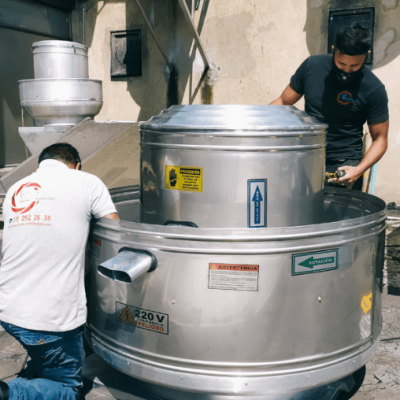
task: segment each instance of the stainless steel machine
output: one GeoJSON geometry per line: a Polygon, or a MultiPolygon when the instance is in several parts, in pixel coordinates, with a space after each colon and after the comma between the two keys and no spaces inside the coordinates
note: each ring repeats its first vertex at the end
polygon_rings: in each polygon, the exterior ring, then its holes
{"type": "Polygon", "coordinates": [[[142,222],[160,224],[186,221],[200,227],[247,227],[252,228],[300,225],[320,222],[323,204],[325,149],[326,126],[294,107],[243,106],[227,105],[209,106],[205,105],[174,106],[140,125],[141,133],[141,163],[142,222]]]}
{"type": "Polygon", "coordinates": [[[91,119],[100,112],[103,103],[102,90],[102,81],[89,79],[88,68],[88,48],[80,43],[57,40],[46,40],[33,43],[32,47],[34,66],[34,79],[19,80],[19,88],[21,107],[33,120],[33,127],[19,127],[19,134],[33,155],[64,135],[74,125],[87,118],[91,119]]]}
{"type": "Polygon", "coordinates": [[[259,106],[177,106],[142,124],[142,186],[114,189],[112,193],[121,221],[102,219],[94,224],[90,240],[90,251],[87,263],[88,277],[88,331],[94,351],[120,371],[152,384],[153,393],[164,399],[244,399],[289,400],[297,393],[335,381],[356,371],[370,359],[377,348],[381,327],[381,296],[386,210],[384,202],[376,197],[348,190],[323,188],[324,126],[293,107],[259,106]]]}

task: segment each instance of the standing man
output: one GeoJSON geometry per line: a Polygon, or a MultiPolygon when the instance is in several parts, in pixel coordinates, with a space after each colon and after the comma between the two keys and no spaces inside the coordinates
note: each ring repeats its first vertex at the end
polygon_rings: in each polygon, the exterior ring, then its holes
{"type": "Polygon", "coordinates": [[[346,174],[342,177],[337,179],[330,179],[329,182],[349,186],[356,190],[362,190],[362,174],[377,162],[384,154],[387,148],[389,120],[387,95],[384,85],[364,64],[371,47],[371,38],[369,30],[357,24],[352,27],[338,34],[336,38],[333,55],[321,55],[311,56],[303,62],[292,77],[289,84],[278,99],[269,104],[274,105],[294,105],[304,94],[305,98],[305,111],[323,123],[328,123],[326,157],[326,172],[334,172],[338,169],[344,170],[346,174]],[[373,141],[371,146],[363,157],[363,126],[366,121],[369,126],[369,130],[373,141]]]}
{"type": "Polygon", "coordinates": [[[39,156],[39,167],[37,171],[13,185],[8,191],[3,205],[4,227],[2,253],[3,257],[0,269],[0,324],[26,348],[34,366],[36,379],[26,380],[20,377],[7,383],[0,381],[0,399],[21,400],[78,400],[82,384],[82,367],[84,356],[82,335],[86,318],[86,300],[84,288],[84,265],[85,249],[91,217],[119,219],[107,188],[96,176],[80,171],[81,162],[77,149],[66,143],[58,143],[45,148],[39,156]]]}

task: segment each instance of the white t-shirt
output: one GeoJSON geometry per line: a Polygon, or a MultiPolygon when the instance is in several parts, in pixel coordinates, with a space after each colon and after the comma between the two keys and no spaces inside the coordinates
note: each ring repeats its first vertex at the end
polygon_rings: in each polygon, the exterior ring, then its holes
{"type": "Polygon", "coordinates": [[[46,160],[41,162],[37,171],[13,185],[7,193],[3,206],[4,226],[2,252],[3,257],[0,269],[0,320],[26,329],[50,331],[68,331],[86,323],[86,300],[84,288],[84,265],[85,249],[91,217],[99,218],[116,211],[106,186],[96,176],[80,171],[70,169],[64,163],[54,160],[46,160]]]}

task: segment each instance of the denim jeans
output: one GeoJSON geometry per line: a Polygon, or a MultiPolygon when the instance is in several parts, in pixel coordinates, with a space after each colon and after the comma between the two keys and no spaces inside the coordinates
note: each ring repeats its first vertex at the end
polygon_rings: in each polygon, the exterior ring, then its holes
{"type": "Polygon", "coordinates": [[[10,400],[78,400],[82,386],[82,367],[84,359],[83,340],[82,335],[84,331],[84,326],[65,332],[52,332],[28,330],[0,321],[4,329],[23,345],[31,359],[26,368],[26,378],[19,377],[8,382],[10,394],[10,400]]]}

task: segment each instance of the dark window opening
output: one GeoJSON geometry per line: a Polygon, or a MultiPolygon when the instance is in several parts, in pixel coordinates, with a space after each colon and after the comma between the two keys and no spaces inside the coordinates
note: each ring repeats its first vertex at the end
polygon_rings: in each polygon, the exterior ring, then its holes
{"type": "Polygon", "coordinates": [[[332,54],[332,49],[335,42],[336,36],[339,32],[345,28],[350,27],[354,24],[357,23],[369,29],[371,33],[372,43],[371,50],[368,54],[365,63],[368,65],[372,65],[373,55],[374,24],[374,18],[375,10],[373,6],[368,8],[350,10],[334,11],[330,11],[329,16],[328,45],[328,54],[332,54]]]}

